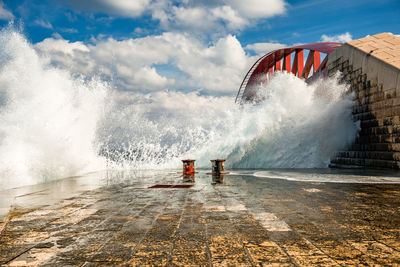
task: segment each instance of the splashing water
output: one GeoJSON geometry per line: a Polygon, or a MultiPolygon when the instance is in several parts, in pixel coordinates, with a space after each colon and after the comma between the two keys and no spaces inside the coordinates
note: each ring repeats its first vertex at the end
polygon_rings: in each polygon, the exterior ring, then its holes
{"type": "Polygon", "coordinates": [[[227,166],[237,168],[306,168],[327,167],[334,152],[344,148],[353,142],[359,129],[358,123],[353,122],[351,112],[353,103],[350,95],[345,94],[348,88],[343,84],[338,84],[339,76],[324,80],[320,80],[310,85],[290,74],[278,73],[266,87],[260,87],[258,91],[266,100],[257,105],[249,104],[242,107],[236,106],[231,98],[217,98],[201,96],[194,93],[185,93],[162,92],[150,95],[120,96],[114,103],[111,114],[104,122],[102,140],[108,140],[103,148],[103,153],[125,167],[144,168],[170,168],[179,166],[180,159],[186,157],[195,158],[197,167],[209,167],[211,158],[227,158],[227,166]]]}
{"type": "Polygon", "coordinates": [[[318,168],[327,167],[330,161],[330,157],[337,151],[343,149],[353,142],[360,128],[359,122],[353,122],[351,110],[353,104],[352,95],[345,95],[349,88],[344,84],[339,84],[339,75],[328,79],[320,80],[310,85],[290,74],[278,73],[265,88],[259,88],[259,92],[266,100],[260,105],[249,107],[244,113],[241,119],[244,129],[254,127],[250,138],[245,139],[243,143],[234,144],[235,149],[229,154],[228,159],[232,167],[241,168],[318,168]]]}
{"type": "Polygon", "coordinates": [[[0,34],[0,181],[0,188],[7,188],[46,181],[51,179],[66,177],[100,166],[101,162],[94,145],[97,122],[101,116],[101,112],[107,89],[107,85],[98,81],[94,78],[86,81],[81,78],[72,76],[69,72],[51,67],[45,59],[39,57],[34,49],[20,33],[6,28],[0,34]]]}
{"type": "Polygon", "coordinates": [[[29,44],[21,33],[8,29],[0,32],[0,189],[45,181],[65,177],[103,168],[132,168],[136,169],[175,168],[180,167],[180,159],[188,157],[195,158],[197,167],[209,167],[209,160],[213,158],[226,158],[228,167],[241,168],[274,168],[279,167],[300,168],[327,167],[330,158],[335,151],[342,149],[353,142],[359,127],[352,119],[351,113],[352,105],[351,96],[345,94],[346,86],[338,83],[338,77],[318,81],[310,85],[290,74],[279,73],[264,87],[260,87],[258,91],[265,100],[258,105],[248,104],[242,106],[234,105],[234,98],[205,96],[192,92],[188,93],[164,91],[145,94],[112,90],[110,85],[93,77],[82,77],[51,65],[50,60],[38,55],[33,45],[29,44]]]}

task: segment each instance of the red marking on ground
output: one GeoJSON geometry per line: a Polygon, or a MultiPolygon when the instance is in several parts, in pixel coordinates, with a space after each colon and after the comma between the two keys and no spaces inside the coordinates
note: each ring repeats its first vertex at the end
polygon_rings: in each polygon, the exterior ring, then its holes
{"type": "Polygon", "coordinates": [[[155,185],[148,188],[189,188],[193,186],[193,184],[180,184],[174,185],[158,184],[160,185],[155,185]]]}

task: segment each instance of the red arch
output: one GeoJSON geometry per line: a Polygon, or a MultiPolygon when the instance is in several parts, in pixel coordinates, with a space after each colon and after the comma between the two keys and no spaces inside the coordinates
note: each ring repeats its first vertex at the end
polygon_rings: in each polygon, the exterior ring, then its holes
{"type": "Polygon", "coordinates": [[[269,78],[268,74],[277,71],[286,71],[292,73],[300,78],[306,79],[308,78],[312,67],[313,67],[313,72],[320,72],[325,69],[328,63],[328,57],[326,56],[323,62],[320,61],[321,57],[320,53],[329,54],[337,48],[343,45],[342,43],[324,42],[326,43],[317,43],[301,45],[282,49],[279,49],[266,54],[257,60],[247,73],[242,82],[235,100],[236,103],[241,103],[247,100],[252,100],[255,93],[251,88],[259,79],[258,78],[260,74],[267,74],[265,80],[262,82],[267,83],[269,78]],[[309,53],[306,61],[304,64],[304,49],[309,50],[309,53]],[[291,64],[292,53],[295,53],[293,63],[291,64]]]}

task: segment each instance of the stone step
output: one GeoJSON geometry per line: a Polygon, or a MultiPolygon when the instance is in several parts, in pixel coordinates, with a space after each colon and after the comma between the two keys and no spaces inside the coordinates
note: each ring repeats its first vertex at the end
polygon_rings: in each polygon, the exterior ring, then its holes
{"type": "Polygon", "coordinates": [[[361,129],[354,143],[345,151],[339,151],[333,159],[331,166],[359,166],[383,168],[398,168],[400,159],[400,93],[396,91],[400,89],[400,64],[393,64],[399,55],[397,52],[399,48],[395,43],[400,41],[398,37],[386,33],[346,43],[328,56],[329,60],[328,71],[331,75],[340,70],[343,75],[341,80],[349,85],[349,92],[354,101],[352,111],[354,121],[359,121],[361,129]],[[387,43],[379,43],[382,47],[375,47],[375,41],[382,37],[390,39],[387,43]],[[369,43],[373,41],[375,49],[366,51],[363,42],[369,43]],[[382,57],[383,53],[392,55],[392,65],[387,64],[388,57],[382,57]]]}
{"type": "Polygon", "coordinates": [[[355,158],[350,158],[336,157],[331,160],[331,165],[333,164],[338,167],[338,166],[342,165],[351,166],[361,166],[379,168],[384,168],[399,169],[400,165],[400,161],[390,160],[369,159],[355,158]]]}
{"type": "Polygon", "coordinates": [[[333,168],[346,169],[361,169],[365,168],[365,166],[357,165],[350,165],[335,163],[331,162],[329,165],[329,168],[333,168]]]}
{"type": "Polygon", "coordinates": [[[361,135],[356,138],[355,143],[356,144],[362,144],[381,143],[400,143],[400,134],[396,133],[397,134],[392,133],[394,134],[387,134],[367,135],[361,135]]]}
{"type": "Polygon", "coordinates": [[[356,158],[340,157],[336,157],[331,160],[331,164],[343,165],[356,166],[365,166],[365,161],[364,159],[356,158]]]}
{"type": "Polygon", "coordinates": [[[354,143],[349,147],[347,151],[387,151],[400,152],[400,143],[372,143],[364,144],[354,143]]]}
{"type": "Polygon", "coordinates": [[[380,151],[340,151],[335,154],[336,157],[347,158],[353,158],[370,159],[389,160],[393,160],[400,161],[400,152],[380,151]]]}

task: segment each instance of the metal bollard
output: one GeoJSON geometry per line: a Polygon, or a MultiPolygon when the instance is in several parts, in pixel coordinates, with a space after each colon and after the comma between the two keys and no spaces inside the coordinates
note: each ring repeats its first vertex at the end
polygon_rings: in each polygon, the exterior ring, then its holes
{"type": "Polygon", "coordinates": [[[186,174],[193,174],[195,173],[194,162],[196,160],[186,159],[181,161],[183,162],[183,173],[186,174]]]}
{"type": "Polygon", "coordinates": [[[224,169],[224,165],[225,161],[224,159],[214,159],[216,160],[211,160],[212,166],[212,174],[224,174],[226,173],[224,169]]]}

